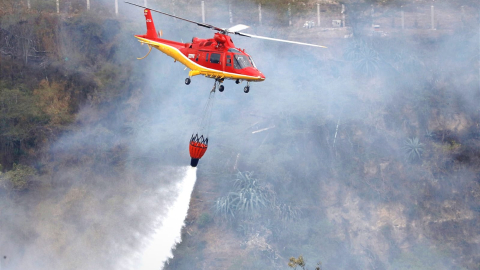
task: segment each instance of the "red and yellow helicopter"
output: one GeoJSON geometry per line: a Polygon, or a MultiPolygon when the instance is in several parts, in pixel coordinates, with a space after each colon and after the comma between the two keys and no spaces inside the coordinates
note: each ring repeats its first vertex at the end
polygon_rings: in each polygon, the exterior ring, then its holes
{"type": "Polygon", "coordinates": [[[249,82],[257,82],[264,81],[265,77],[261,71],[257,68],[251,56],[246,53],[244,49],[236,48],[229,34],[233,34],[241,36],[284,42],[317,47],[327,48],[323,46],[293,41],[271,38],[238,32],[248,28],[248,26],[241,24],[228,28],[221,28],[208,24],[193,21],[159,11],[129,2],[125,3],[144,8],[144,13],[146,20],[147,33],[144,35],[134,35],[140,42],[149,46],[149,52],[143,57],[137,59],[143,59],[148,56],[153,47],[170,56],[190,69],[188,76],[185,80],[185,84],[190,85],[192,76],[201,75],[215,79],[214,87],[212,91],[215,91],[217,84],[220,92],[224,92],[224,87],[222,84],[225,79],[235,80],[237,84],[243,81],[248,82],[244,88],[244,92],[248,93],[250,89],[249,82]],[[217,31],[212,39],[202,39],[194,37],[191,43],[185,43],[168,40],[160,38],[155,28],[151,12],[152,11],[217,31]]]}

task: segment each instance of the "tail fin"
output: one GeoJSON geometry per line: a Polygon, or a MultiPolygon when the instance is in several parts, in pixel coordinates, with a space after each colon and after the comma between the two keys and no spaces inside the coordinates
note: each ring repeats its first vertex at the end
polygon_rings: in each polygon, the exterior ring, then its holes
{"type": "Polygon", "coordinates": [[[146,37],[149,38],[158,38],[158,37],[154,24],[150,9],[146,9],[145,8],[144,13],[146,20],[146,24],[147,30],[146,37]]]}

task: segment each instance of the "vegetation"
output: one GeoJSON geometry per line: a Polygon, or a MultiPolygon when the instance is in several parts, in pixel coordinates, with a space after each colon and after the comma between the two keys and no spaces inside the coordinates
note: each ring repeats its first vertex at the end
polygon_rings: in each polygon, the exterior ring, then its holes
{"type": "MultiPolygon", "coordinates": [[[[166,269],[253,269],[307,268],[305,259],[322,262],[322,269],[479,269],[480,257],[474,252],[478,246],[480,149],[478,102],[478,30],[466,23],[452,32],[380,37],[366,36],[359,30],[352,39],[331,39],[327,55],[307,50],[294,50],[285,58],[284,48],[270,47],[266,51],[252,42],[248,45],[259,66],[270,78],[257,93],[242,96],[227,91],[216,105],[211,134],[215,139],[198,169],[198,177],[183,237],[166,269]],[[304,254],[296,258],[287,259],[293,254],[304,254]]],[[[113,14],[104,6],[88,13],[74,0],[66,16],[57,16],[50,0],[35,2],[42,11],[29,10],[17,1],[3,1],[0,5],[0,155],[0,224],[8,224],[0,240],[0,246],[18,246],[18,257],[8,255],[19,269],[35,269],[28,262],[44,255],[50,269],[105,269],[115,263],[91,260],[99,254],[123,253],[109,244],[126,242],[128,247],[136,248],[132,230],[140,235],[150,229],[144,224],[157,213],[141,203],[159,186],[175,180],[174,174],[161,178],[164,164],[184,165],[188,157],[182,135],[197,118],[196,113],[203,93],[185,90],[178,83],[184,69],[153,53],[150,59],[135,61],[139,46],[130,35],[144,30],[144,25],[113,14]]],[[[346,1],[352,20],[357,16],[358,30],[365,23],[371,2],[388,8],[391,1],[363,1],[355,16],[356,1],[346,1]]],[[[265,11],[271,6],[279,20],[285,21],[285,1],[260,1],[265,11]]],[[[183,26],[166,25],[164,32],[177,40],[185,39],[183,26]]],[[[300,14],[313,3],[291,3],[292,14],[300,14]]],[[[278,36],[289,35],[280,26],[267,30],[278,36]]],[[[198,78],[198,86],[203,87],[203,78],[198,78]]]]}
{"type": "Polygon", "coordinates": [[[347,49],[344,56],[346,60],[351,61],[354,67],[360,74],[365,75],[370,77],[374,75],[378,71],[380,64],[380,60],[377,52],[363,40],[355,40],[347,49]]]}
{"type": "Polygon", "coordinates": [[[270,207],[273,202],[271,193],[264,187],[259,184],[259,180],[253,177],[253,172],[238,172],[235,180],[233,180],[234,191],[223,197],[218,198],[215,202],[215,212],[225,218],[231,217],[235,217],[235,212],[246,216],[254,216],[259,213],[260,210],[266,207],[270,207]]]}
{"type": "Polygon", "coordinates": [[[200,228],[204,228],[208,226],[212,223],[213,220],[209,213],[203,213],[200,217],[198,221],[198,227],[200,228]]]}
{"type": "Polygon", "coordinates": [[[406,153],[408,160],[413,161],[420,159],[422,154],[424,150],[424,144],[419,142],[419,139],[416,137],[412,138],[408,138],[404,143],[404,149],[406,153]]]}
{"type": "MultiPolygon", "coordinates": [[[[288,265],[290,268],[297,269],[297,267],[301,267],[301,269],[305,270],[306,264],[304,259],[303,256],[300,255],[298,258],[292,257],[290,259],[288,265]]],[[[314,269],[317,270],[321,270],[321,263],[318,263],[316,268],[314,269]]]]}
{"type": "Polygon", "coordinates": [[[0,173],[0,186],[7,190],[12,191],[23,191],[27,190],[33,179],[36,174],[36,172],[34,168],[25,165],[17,164],[13,164],[13,169],[4,174],[0,173]]]}

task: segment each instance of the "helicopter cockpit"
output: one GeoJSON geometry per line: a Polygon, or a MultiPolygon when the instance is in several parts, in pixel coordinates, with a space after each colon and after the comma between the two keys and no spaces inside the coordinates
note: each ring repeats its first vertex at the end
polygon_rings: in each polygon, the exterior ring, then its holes
{"type": "Polygon", "coordinates": [[[241,69],[249,67],[252,67],[256,68],[256,66],[252,59],[249,55],[243,54],[234,54],[234,68],[237,69],[241,69]]]}
{"type": "Polygon", "coordinates": [[[234,48],[230,48],[228,51],[233,53],[234,58],[233,60],[235,69],[241,69],[249,67],[252,67],[257,68],[253,60],[249,55],[238,50],[234,48]]]}

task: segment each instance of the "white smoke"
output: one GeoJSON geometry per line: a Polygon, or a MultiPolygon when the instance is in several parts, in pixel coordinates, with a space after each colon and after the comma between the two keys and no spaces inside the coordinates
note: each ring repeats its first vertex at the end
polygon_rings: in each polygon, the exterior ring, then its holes
{"type": "MultiPolygon", "coordinates": [[[[170,205],[165,205],[166,213],[161,215],[158,219],[154,221],[152,234],[143,237],[142,243],[139,249],[127,263],[127,269],[144,270],[158,270],[163,269],[164,264],[173,257],[172,251],[181,240],[181,232],[189,208],[190,198],[192,192],[196,181],[196,168],[189,166],[182,168],[185,172],[184,178],[176,183],[172,183],[172,187],[161,187],[157,193],[159,198],[167,196],[173,198],[170,205]]],[[[124,263],[121,268],[125,267],[124,263]]]]}

